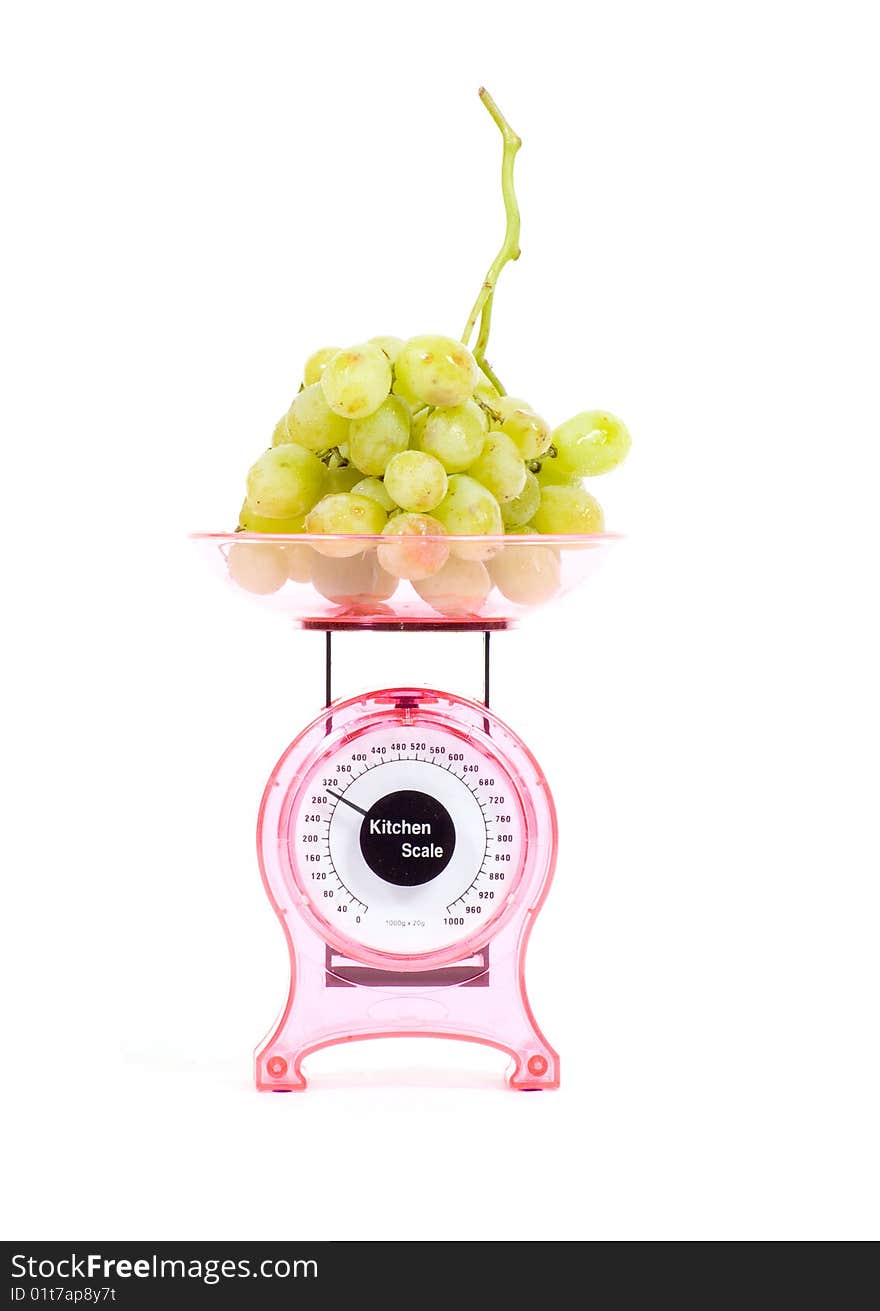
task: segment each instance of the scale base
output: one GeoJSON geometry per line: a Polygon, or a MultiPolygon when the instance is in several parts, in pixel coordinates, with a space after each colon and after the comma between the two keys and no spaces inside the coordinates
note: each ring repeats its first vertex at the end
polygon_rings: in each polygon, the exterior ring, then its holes
{"type": "Polygon", "coordinates": [[[559,1057],[538,1028],[525,993],[521,971],[509,960],[460,982],[431,986],[353,984],[340,973],[310,970],[299,974],[287,1008],[277,1028],[255,1054],[256,1087],[261,1091],[289,1092],[307,1089],[302,1063],[312,1053],[332,1045],[389,1037],[434,1037],[479,1043],[510,1054],[512,1063],[505,1076],[509,1088],[526,1092],[559,1087],[559,1057]]]}

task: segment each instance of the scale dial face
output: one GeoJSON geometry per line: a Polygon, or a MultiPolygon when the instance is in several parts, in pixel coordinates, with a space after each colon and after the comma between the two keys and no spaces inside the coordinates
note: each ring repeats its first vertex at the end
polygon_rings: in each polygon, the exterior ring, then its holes
{"type": "Polygon", "coordinates": [[[288,867],[311,908],[337,938],[384,955],[409,958],[443,952],[468,939],[487,939],[500,915],[508,908],[525,863],[526,823],[518,783],[493,740],[420,713],[390,711],[349,727],[340,741],[327,740],[327,747],[300,776],[282,821],[281,842],[287,847],[288,867]]]}

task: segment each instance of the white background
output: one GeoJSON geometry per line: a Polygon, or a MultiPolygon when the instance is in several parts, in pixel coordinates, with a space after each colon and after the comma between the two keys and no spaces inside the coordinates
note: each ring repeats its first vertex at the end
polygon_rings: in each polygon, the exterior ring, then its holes
{"type": "MultiPolygon", "coordinates": [[[[4,648],[3,708],[4,1236],[23,1238],[864,1238],[878,1236],[877,876],[878,318],[877,82],[872,4],[517,4],[82,3],[10,6],[2,30],[4,648]],[[291,397],[309,351],[379,333],[458,332],[502,232],[498,134],[474,94],[486,82],[525,141],[518,162],[523,259],[506,270],[497,298],[491,357],[506,382],[555,421],[597,405],[624,415],[635,438],[631,462],[595,489],[626,542],[573,604],[497,641],[495,707],[530,743],[554,783],[562,825],[561,863],[528,960],[533,1006],[563,1060],[563,1089],[534,1098],[501,1091],[502,1056],[419,1041],[338,1049],[313,1058],[305,1096],[258,1096],[251,1088],[250,1050],[272,1021],[287,986],[284,943],[257,877],[252,837],[259,794],[276,757],[321,704],[321,641],[228,596],[185,539],[189,529],[234,527],[245,472],[291,397]]],[[[402,677],[478,691],[478,639],[371,638],[340,647],[340,693],[402,677]]]]}

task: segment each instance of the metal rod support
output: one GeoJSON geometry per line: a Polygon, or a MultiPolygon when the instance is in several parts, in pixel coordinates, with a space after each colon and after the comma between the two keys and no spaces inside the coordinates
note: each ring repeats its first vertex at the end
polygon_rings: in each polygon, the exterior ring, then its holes
{"type": "Polygon", "coordinates": [[[490,631],[486,630],[483,635],[484,641],[484,695],[483,699],[487,709],[490,705],[490,664],[491,660],[490,643],[491,635],[490,631]]]}
{"type": "Polygon", "coordinates": [[[328,629],[325,634],[325,706],[330,706],[332,699],[332,632],[328,629]]]}

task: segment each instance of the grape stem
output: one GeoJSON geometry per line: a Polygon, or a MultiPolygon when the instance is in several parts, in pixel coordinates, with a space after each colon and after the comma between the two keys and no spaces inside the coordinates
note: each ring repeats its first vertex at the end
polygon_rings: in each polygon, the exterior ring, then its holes
{"type": "Polygon", "coordinates": [[[500,424],[503,420],[502,414],[491,406],[480,399],[477,403],[490,420],[500,424]]]}
{"type": "Polygon", "coordinates": [[[558,450],[552,443],[545,452],[538,458],[528,461],[527,466],[531,472],[537,475],[541,470],[543,464],[558,457],[558,450]]]}
{"type": "Polygon", "coordinates": [[[514,167],[515,157],[521,145],[521,139],[511,128],[486,88],[480,88],[478,95],[502,133],[503,143],[502,170],[502,191],[505,209],[506,227],[504,241],[485,278],[470,314],[462,336],[463,344],[469,345],[478,320],[480,324],[474,356],[483,371],[503,396],[506,392],[484,357],[490,332],[494,294],[499,275],[507,262],[517,260],[520,255],[520,215],[514,188],[514,167]]]}
{"type": "Polygon", "coordinates": [[[329,469],[343,468],[348,466],[349,461],[341,453],[338,447],[331,447],[316,452],[317,458],[327,465],[329,469]]]}

